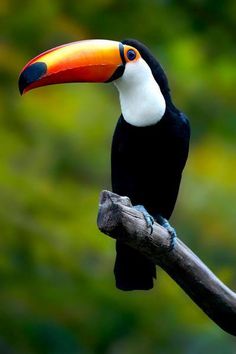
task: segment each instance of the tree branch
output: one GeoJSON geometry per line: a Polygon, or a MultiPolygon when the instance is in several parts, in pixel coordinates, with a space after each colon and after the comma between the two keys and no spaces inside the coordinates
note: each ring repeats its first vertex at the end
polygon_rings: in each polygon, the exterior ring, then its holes
{"type": "Polygon", "coordinates": [[[213,273],[181,240],[177,238],[174,249],[169,252],[170,238],[169,233],[157,223],[154,224],[152,236],[147,228],[142,213],[133,208],[131,203],[128,197],[123,197],[108,191],[104,191],[101,193],[98,217],[98,227],[104,233],[129,245],[144,254],[156,264],[162,267],[181,287],[204,312],[218,325],[224,330],[232,335],[236,335],[236,294],[220,281],[213,273]]]}

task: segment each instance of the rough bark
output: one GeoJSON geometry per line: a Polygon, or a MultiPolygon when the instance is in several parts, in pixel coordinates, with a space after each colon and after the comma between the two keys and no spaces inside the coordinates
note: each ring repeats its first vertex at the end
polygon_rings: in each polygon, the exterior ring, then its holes
{"type": "Polygon", "coordinates": [[[169,233],[156,222],[153,226],[153,232],[150,236],[150,229],[147,229],[142,213],[133,208],[131,203],[128,197],[123,197],[108,191],[104,191],[101,193],[98,217],[98,226],[101,231],[113,238],[118,239],[138,250],[164,269],[181,287],[191,298],[217,325],[230,334],[236,336],[236,294],[220,281],[208,267],[177,237],[173,250],[169,251],[170,239],[169,233]]]}

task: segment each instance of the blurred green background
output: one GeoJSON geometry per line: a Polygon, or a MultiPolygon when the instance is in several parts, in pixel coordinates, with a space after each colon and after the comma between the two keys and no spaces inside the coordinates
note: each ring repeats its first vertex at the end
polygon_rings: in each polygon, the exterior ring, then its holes
{"type": "Polygon", "coordinates": [[[198,354],[202,353],[229,354],[236,353],[236,341],[210,321],[172,280],[160,269],[154,291],[123,293],[115,289],[113,275],[114,241],[99,233],[96,226],[99,192],[110,187],[110,148],[113,131],[120,111],[117,93],[112,85],[86,84],[70,84],[47,87],[35,90],[22,97],[18,94],[17,81],[19,72],[26,62],[39,53],[56,45],[87,38],[102,38],[120,40],[129,37],[137,38],[151,48],[166,70],[175,104],[189,116],[192,129],[191,151],[184,175],[177,205],[172,220],[180,237],[202,258],[227,285],[236,289],[236,244],[235,239],[236,219],[235,215],[236,205],[236,98],[235,94],[236,76],[236,4],[234,0],[219,1],[129,0],[125,1],[107,0],[74,1],[70,0],[37,0],[33,1],[1,0],[0,9],[0,201],[0,354],[48,354],[198,354]]]}

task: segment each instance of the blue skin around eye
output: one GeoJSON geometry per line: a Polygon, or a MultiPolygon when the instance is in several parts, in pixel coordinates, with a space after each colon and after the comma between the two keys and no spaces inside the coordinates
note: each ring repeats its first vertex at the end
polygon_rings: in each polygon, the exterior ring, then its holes
{"type": "Polygon", "coordinates": [[[135,51],[131,50],[130,49],[127,53],[127,56],[129,60],[134,60],[136,56],[136,55],[135,51]]]}

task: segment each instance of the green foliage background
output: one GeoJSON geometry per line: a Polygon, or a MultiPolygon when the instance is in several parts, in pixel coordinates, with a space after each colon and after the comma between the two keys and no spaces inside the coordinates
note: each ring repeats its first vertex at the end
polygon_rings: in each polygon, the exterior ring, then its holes
{"type": "Polygon", "coordinates": [[[146,43],[156,55],[167,71],[175,103],[189,116],[192,128],[191,150],[178,201],[172,220],[181,238],[233,289],[236,284],[236,244],[235,239],[236,181],[236,98],[235,94],[236,76],[236,1],[158,0],[88,0],[84,1],[60,0],[37,0],[33,1],[1,0],[0,11],[0,201],[0,353],[7,354],[47,353],[52,354],[158,354],[198,354],[202,353],[231,354],[236,352],[236,340],[221,330],[204,315],[166,274],[160,269],[155,289],[149,292],[123,293],[115,289],[113,277],[114,241],[100,234],[96,226],[99,191],[110,188],[110,147],[112,135],[120,110],[116,92],[112,85],[87,85],[69,84],[42,88],[20,97],[17,87],[18,73],[28,60],[48,48],[68,42],[88,38],[104,38],[118,40],[128,37],[134,37],[146,43]]]}

